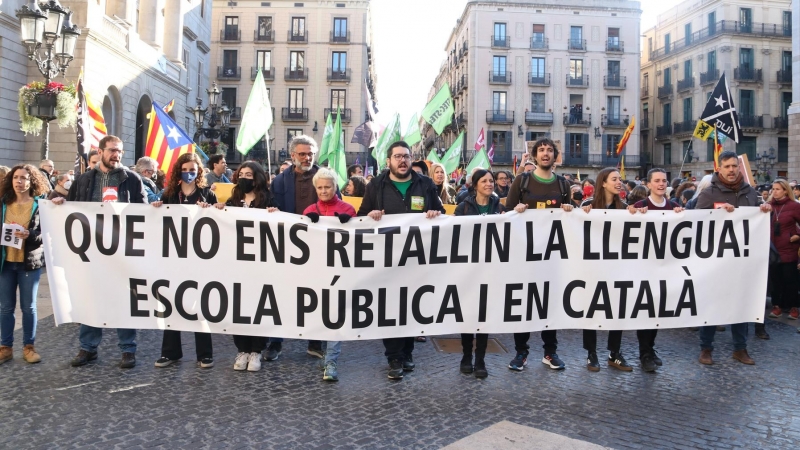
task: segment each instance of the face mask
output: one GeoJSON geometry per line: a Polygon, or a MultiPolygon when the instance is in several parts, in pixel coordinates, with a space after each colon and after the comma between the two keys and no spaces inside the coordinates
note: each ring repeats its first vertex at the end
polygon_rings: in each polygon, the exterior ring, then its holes
{"type": "Polygon", "coordinates": [[[577,201],[581,201],[583,198],[583,194],[580,192],[577,192],[573,193],[573,200],[577,201]]]}
{"type": "Polygon", "coordinates": [[[67,190],[69,190],[72,184],[72,181],[68,181],[64,183],[64,188],[67,190]]]}
{"type": "Polygon", "coordinates": [[[182,171],[181,176],[183,182],[189,184],[193,183],[197,177],[197,173],[189,172],[183,172],[182,171]]]}
{"type": "Polygon", "coordinates": [[[237,184],[244,193],[248,193],[252,191],[254,188],[254,180],[245,178],[240,178],[237,184]]]}

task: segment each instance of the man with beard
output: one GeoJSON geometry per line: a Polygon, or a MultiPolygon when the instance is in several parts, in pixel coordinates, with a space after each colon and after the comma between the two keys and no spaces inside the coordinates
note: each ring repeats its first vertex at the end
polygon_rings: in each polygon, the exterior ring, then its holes
{"type": "MultiPolygon", "coordinates": [[[[416,172],[411,169],[411,154],[409,145],[403,141],[390,144],[386,163],[389,169],[376,177],[367,185],[365,194],[358,212],[358,216],[368,216],[378,222],[384,214],[424,213],[427,218],[434,218],[445,212],[433,180],[416,172]]],[[[415,367],[412,355],[415,337],[383,338],[385,351],[390,367],[388,378],[392,380],[402,380],[405,371],[412,371],[415,367]]]]}
{"type": "MultiPolygon", "coordinates": [[[[271,183],[271,188],[275,202],[280,211],[302,215],[307,207],[316,203],[318,199],[312,180],[320,167],[313,163],[318,150],[317,142],[309,136],[301,135],[294,137],[288,146],[292,164],[280,173],[271,183]]],[[[283,338],[272,338],[268,347],[264,352],[263,361],[275,361],[281,355],[283,338]]],[[[322,359],[324,355],[321,341],[308,341],[307,354],[322,359]]],[[[337,187],[337,196],[342,198],[337,187]]]]}
{"type": "MultiPolygon", "coordinates": [[[[71,186],[66,201],[95,202],[148,203],[143,183],[139,175],[122,165],[121,160],[124,153],[122,140],[115,136],[109,135],[100,140],[99,146],[100,161],[93,169],[81,175],[71,186]]],[[[79,337],[81,351],[70,361],[73,367],[83,366],[98,358],[97,350],[102,338],[103,329],[81,324],[79,337]]],[[[135,357],[136,347],[136,329],[117,329],[118,345],[122,352],[120,368],[133,368],[136,363],[135,357]]],[[[65,199],[54,199],[53,204],[62,204],[65,199]]]]}
{"type": "MultiPolygon", "coordinates": [[[[508,209],[514,208],[518,205],[524,205],[526,209],[536,209],[561,208],[565,211],[572,211],[570,183],[564,178],[553,173],[553,169],[559,153],[554,142],[546,137],[537,141],[533,147],[533,154],[529,156],[528,161],[533,161],[536,167],[533,171],[520,174],[514,181],[509,189],[505,204],[508,209]]],[[[557,347],[557,330],[546,330],[541,332],[541,337],[543,341],[544,355],[542,362],[555,370],[564,369],[565,365],[556,353],[557,347]]],[[[514,333],[516,356],[509,364],[509,369],[516,371],[522,371],[527,363],[530,333],[514,333]]]]}

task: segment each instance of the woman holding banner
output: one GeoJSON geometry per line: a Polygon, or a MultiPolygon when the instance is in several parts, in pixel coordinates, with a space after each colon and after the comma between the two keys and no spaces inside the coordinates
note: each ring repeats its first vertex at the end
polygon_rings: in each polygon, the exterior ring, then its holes
{"type": "Polygon", "coordinates": [[[431,163],[432,177],[440,196],[441,201],[443,205],[452,205],[456,204],[456,191],[448,182],[445,167],[440,163],[434,162],[431,163]]]}
{"type": "MultiPolygon", "coordinates": [[[[584,201],[581,206],[584,211],[588,213],[593,209],[616,209],[623,210],[628,207],[620,197],[620,192],[622,188],[622,182],[619,172],[614,168],[606,168],[599,171],[594,189],[594,196],[584,201]]],[[[620,351],[622,334],[622,330],[611,330],[609,334],[607,347],[610,352],[608,359],[608,365],[622,371],[631,372],[632,368],[626,361],[620,351]]],[[[597,372],[601,369],[596,351],[597,339],[597,330],[583,330],[583,347],[588,351],[587,362],[587,370],[597,372]]]]}
{"type": "MultiPolygon", "coordinates": [[[[504,213],[505,209],[497,196],[493,195],[495,188],[495,180],[492,172],[479,168],[472,176],[471,183],[474,192],[455,208],[455,216],[478,215],[491,215],[504,213]]],[[[461,334],[463,356],[460,365],[460,373],[469,374],[474,373],[476,378],[487,378],[488,374],[484,360],[488,339],[488,334],[474,334],[461,334]],[[474,367],[472,357],[473,341],[475,339],[475,354],[474,367]]],[[[517,212],[524,212],[526,204],[519,204],[517,212]]],[[[433,163],[440,166],[441,164],[433,163]]]]}
{"type": "MultiPolygon", "coordinates": [[[[179,157],[169,171],[168,183],[161,196],[161,200],[150,204],[157,208],[165,204],[172,204],[195,205],[205,208],[217,203],[217,197],[208,186],[206,179],[203,175],[204,169],[202,162],[198,155],[194,153],[185,153],[179,157]]],[[[183,357],[180,331],[172,330],[163,330],[161,357],[155,363],[155,367],[160,368],[169,366],[179,361],[183,357]]],[[[210,368],[214,366],[211,334],[207,333],[195,332],[197,366],[201,368],[210,368]]]]}
{"type": "MultiPolygon", "coordinates": [[[[274,212],[278,210],[276,206],[272,195],[268,188],[266,174],[261,165],[253,161],[247,161],[242,163],[233,175],[234,186],[230,199],[224,204],[219,202],[214,206],[219,209],[226,207],[239,207],[265,209],[269,212],[274,212]]],[[[261,370],[261,352],[266,349],[268,337],[234,335],[233,339],[238,351],[234,365],[234,370],[255,372],[261,370]]]]}
{"type": "Polygon", "coordinates": [[[14,237],[11,242],[19,242],[20,246],[2,245],[0,265],[0,364],[13,359],[13,346],[17,292],[19,289],[20,307],[22,314],[23,336],[23,359],[29,363],[37,363],[42,360],[34,347],[37,319],[36,301],[41,269],[45,265],[39,218],[38,200],[50,191],[50,184],[40,170],[31,165],[17,165],[4,177],[0,186],[0,200],[2,204],[3,237],[9,232],[14,237]]]}

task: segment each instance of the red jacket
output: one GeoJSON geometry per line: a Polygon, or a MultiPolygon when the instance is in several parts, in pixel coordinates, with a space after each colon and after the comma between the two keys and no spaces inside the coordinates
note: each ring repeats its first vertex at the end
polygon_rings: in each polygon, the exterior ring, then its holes
{"type": "Polygon", "coordinates": [[[796,263],[798,260],[798,249],[800,249],[800,241],[794,242],[790,242],[791,236],[800,235],[797,227],[800,223],[800,203],[792,200],[787,196],[780,200],[772,200],[770,203],[772,207],[772,211],[770,219],[770,231],[771,241],[779,252],[782,263],[796,263]],[[775,236],[775,224],[778,223],[780,234],[775,236]]]}
{"type": "Polygon", "coordinates": [[[303,213],[305,215],[312,213],[316,213],[322,216],[333,216],[337,213],[342,214],[347,214],[352,217],[356,217],[356,212],[353,206],[343,201],[336,196],[335,196],[330,201],[324,202],[320,200],[306,208],[303,213]]]}

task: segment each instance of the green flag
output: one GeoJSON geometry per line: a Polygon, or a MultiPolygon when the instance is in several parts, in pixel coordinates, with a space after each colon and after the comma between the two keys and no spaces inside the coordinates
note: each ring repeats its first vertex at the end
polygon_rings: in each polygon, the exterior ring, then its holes
{"type": "Polygon", "coordinates": [[[399,115],[395,113],[388,125],[381,135],[380,135],[372,153],[377,162],[379,173],[385,166],[387,155],[388,147],[394,142],[401,140],[400,131],[399,115]]]}
{"type": "Polygon", "coordinates": [[[451,97],[449,84],[445,83],[444,85],[425,108],[422,112],[423,119],[433,127],[437,134],[441,134],[442,130],[450,123],[454,114],[453,102],[451,97]]]}
{"type": "Polygon", "coordinates": [[[473,169],[479,167],[488,170],[492,167],[484,147],[480,151],[475,154],[466,169],[467,175],[471,174],[473,169]]]}
{"type": "Polygon", "coordinates": [[[464,133],[463,131],[441,159],[441,163],[445,166],[446,174],[449,175],[457,169],[461,159],[462,150],[464,138],[464,133]]]}
{"type": "Polygon", "coordinates": [[[237,150],[245,156],[265,135],[268,141],[268,131],[273,122],[272,112],[263,76],[263,72],[259,69],[256,78],[243,114],[239,131],[237,135],[236,144],[237,150]]]}
{"type": "Polygon", "coordinates": [[[319,153],[317,158],[318,164],[322,164],[326,160],[330,154],[331,145],[331,141],[330,139],[333,132],[334,128],[331,117],[332,117],[332,112],[327,118],[322,140],[321,145],[320,143],[319,153]]]}
{"type": "Polygon", "coordinates": [[[341,115],[337,113],[337,118],[330,139],[328,157],[329,168],[337,174],[339,188],[343,190],[348,181],[347,176],[347,166],[345,150],[344,137],[341,125],[341,115]]]}
{"type": "Polygon", "coordinates": [[[426,160],[433,162],[440,163],[442,163],[441,162],[440,158],[439,158],[435,148],[430,151],[430,152],[426,158],[426,160]]]}
{"type": "Polygon", "coordinates": [[[403,140],[410,146],[414,145],[422,140],[419,125],[418,115],[414,114],[408,127],[403,140]]]}

